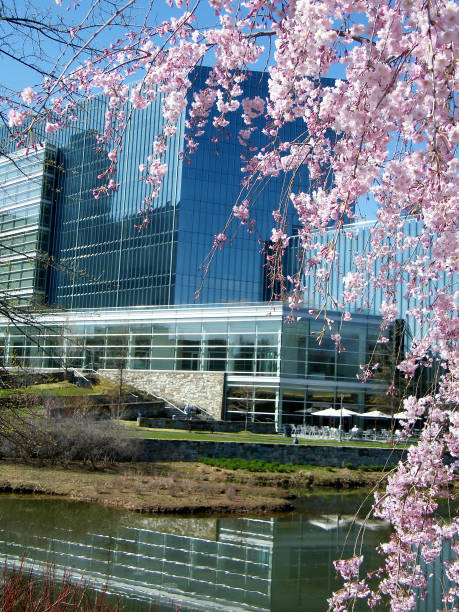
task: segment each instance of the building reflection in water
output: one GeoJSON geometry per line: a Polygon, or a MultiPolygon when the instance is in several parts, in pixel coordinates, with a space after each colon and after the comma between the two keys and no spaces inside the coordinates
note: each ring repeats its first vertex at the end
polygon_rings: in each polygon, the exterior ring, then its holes
{"type": "MultiPolygon", "coordinates": [[[[184,610],[267,610],[282,612],[304,609],[317,611],[326,610],[325,598],[338,587],[331,562],[342,554],[350,557],[354,540],[361,525],[354,523],[351,514],[294,514],[275,519],[243,518],[200,519],[169,517],[144,517],[120,513],[107,509],[98,509],[97,516],[91,517],[94,507],[86,505],[35,499],[21,500],[11,497],[0,500],[0,552],[7,556],[8,564],[18,562],[23,556],[26,566],[33,562],[35,568],[40,569],[52,560],[57,572],[70,567],[72,575],[83,576],[99,589],[107,585],[107,591],[122,597],[127,610],[170,609],[177,604],[184,610]]],[[[376,566],[380,559],[375,550],[376,545],[388,537],[388,525],[373,520],[367,527],[364,552],[370,566],[376,566]]],[[[440,596],[433,590],[427,605],[420,604],[419,612],[434,610],[440,596]]],[[[436,569],[438,575],[442,568],[439,562],[436,569]]]]}

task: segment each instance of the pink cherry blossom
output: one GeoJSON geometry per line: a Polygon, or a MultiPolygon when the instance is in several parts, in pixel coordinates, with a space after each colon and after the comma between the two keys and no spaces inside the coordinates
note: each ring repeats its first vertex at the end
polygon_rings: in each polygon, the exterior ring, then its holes
{"type": "Polygon", "coordinates": [[[58,122],[47,122],[45,126],[45,132],[48,134],[52,134],[61,129],[62,125],[58,122]]]}
{"type": "Polygon", "coordinates": [[[8,123],[10,127],[19,127],[23,125],[27,115],[26,115],[25,111],[21,111],[13,109],[11,109],[8,113],[8,123]]]}
{"type": "Polygon", "coordinates": [[[20,95],[22,99],[26,104],[31,105],[35,99],[36,95],[37,94],[33,91],[32,87],[27,87],[22,90],[20,95]]]}
{"type": "Polygon", "coordinates": [[[214,236],[214,247],[216,247],[221,250],[222,250],[228,239],[228,238],[224,233],[220,233],[214,236]]]}
{"type": "Polygon", "coordinates": [[[288,246],[289,242],[289,238],[285,233],[280,230],[277,230],[273,228],[272,231],[271,238],[271,242],[275,244],[280,243],[284,249],[288,246]]]}
{"type": "Polygon", "coordinates": [[[242,224],[246,224],[250,217],[248,205],[248,201],[244,201],[241,205],[237,205],[233,206],[233,214],[235,218],[240,219],[242,224]]]}

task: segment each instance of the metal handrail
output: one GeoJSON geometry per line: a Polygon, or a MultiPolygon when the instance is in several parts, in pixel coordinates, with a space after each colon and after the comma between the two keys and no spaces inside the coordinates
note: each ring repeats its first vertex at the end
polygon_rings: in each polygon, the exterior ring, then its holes
{"type": "Polygon", "coordinates": [[[73,372],[74,377],[78,377],[85,381],[86,383],[91,384],[90,382],[82,372],[82,371],[76,368],[69,368],[68,370],[73,372]]]}
{"type": "Polygon", "coordinates": [[[185,412],[181,408],[165,398],[161,396],[156,393],[152,393],[156,398],[164,402],[170,406],[178,410],[185,416],[187,416],[185,412]]]}
{"type": "MultiPolygon", "coordinates": [[[[170,406],[178,410],[186,417],[188,417],[187,413],[178,406],[172,402],[161,396],[156,393],[152,394],[159,399],[163,401],[170,406]]],[[[198,408],[199,412],[200,412],[204,413],[206,417],[210,420],[215,420],[215,417],[209,412],[205,409],[199,406],[196,407],[192,406],[192,408],[198,408]]]]}
{"type": "Polygon", "coordinates": [[[215,421],[216,420],[214,416],[209,412],[205,409],[199,406],[198,407],[198,408],[200,412],[204,413],[207,418],[207,419],[215,421]]]}

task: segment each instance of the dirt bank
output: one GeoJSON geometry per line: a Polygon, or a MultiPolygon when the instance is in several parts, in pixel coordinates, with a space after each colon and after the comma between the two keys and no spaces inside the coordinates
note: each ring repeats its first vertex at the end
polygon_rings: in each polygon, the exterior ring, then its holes
{"type": "Polygon", "coordinates": [[[224,513],[245,514],[278,512],[292,509],[294,499],[309,492],[316,487],[351,488],[375,486],[383,476],[378,472],[362,472],[332,468],[309,468],[286,474],[254,473],[221,469],[197,463],[121,464],[98,471],[93,471],[80,464],[74,464],[65,469],[53,466],[0,462],[0,492],[28,493],[63,496],[74,500],[99,503],[116,508],[146,513],[175,513],[184,514],[207,513],[224,513]]]}

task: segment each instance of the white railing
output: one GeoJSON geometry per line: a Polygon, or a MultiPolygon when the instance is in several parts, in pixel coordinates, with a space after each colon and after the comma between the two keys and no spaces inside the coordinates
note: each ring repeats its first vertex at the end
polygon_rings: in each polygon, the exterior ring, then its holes
{"type": "MultiPolygon", "coordinates": [[[[185,419],[189,419],[191,415],[186,413],[184,409],[165,398],[159,395],[155,392],[153,395],[158,399],[162,401],[169,406],[177,410],[182,414],[185,419]]],[[[197,408],[199,412],[198,418],[202,418],[205,420],[215,420],[215,418],[212,414],[201,407],[197,407],[191,406],[192,411],[197,408]]]]}
{"type": "Polygon", "coordinates": [[[200,406],[197,407],[199,412],[198,415],[199,418],[203,418],[205,420],[210,420],[215,421],[216,419],[214,415],[213,415],[205,409],[200,406]]]}
{"type": "Polygon", "coordinates": [[[185,418],[189,417],[188,416],[183,409],[173,403],[165,398],[159,395],[155,392],[156,393],[152,394],[156,398],[162,401],[166,404],[182,413],[185,418]]]}

